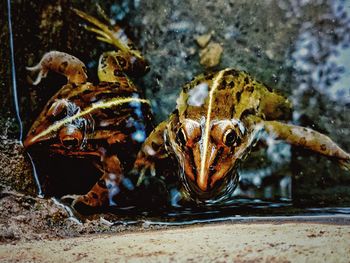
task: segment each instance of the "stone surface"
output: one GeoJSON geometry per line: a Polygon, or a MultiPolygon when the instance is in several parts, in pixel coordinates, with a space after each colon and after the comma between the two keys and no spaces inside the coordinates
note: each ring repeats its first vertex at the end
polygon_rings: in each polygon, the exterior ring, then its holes
{"type": "Polygon", "coordinates": [[[214,32],[209,32],[211,33],[201,35],[195,38],[196,41],[199,46],[199,47],[204,48],[209,42],[214,32]]]}
{"type": "Polygon", "coordinates": [[[223,49],[219,43],[209,43],[208,46],[207,46],[199,52],[200,60],[200,64],[204,66],[205,68],[209,68],[217,66],[220,62],[221,56],[223,52],[223,49]]]}

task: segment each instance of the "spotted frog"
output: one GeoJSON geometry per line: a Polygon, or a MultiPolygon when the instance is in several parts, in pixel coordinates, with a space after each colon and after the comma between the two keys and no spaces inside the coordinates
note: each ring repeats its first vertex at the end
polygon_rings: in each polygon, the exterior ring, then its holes
{"type": "Polygon", "coordinates": [[[237,170],[239,162],[245,159],[253,145],[266,134],[276,139],[283,140],[290,144],[302,147],[336,160],[346,169],[350,169],[350,155],[339,147],[329,137],[309,128],[302,127],[282,122],[287,120],[291,112],[291,104],[289,100],[273,91],[267,86],[254,79],[245,72],[229,68],[213,73],[200,75],[184,86],[177,100],[177,107],[167,120],[159,124],[152,132],[144,143],[135,161],[134,172],[139,174],[139,185],[149,176],[158,175],[163,163],[167,160],[172,160],[167,163],[175,163],[175,173],[181,183],[183,197],[199,202],[211,200],[218,200],[234,190],[238,179],[237,170]]]}
{"type": "Polygon", "coordinates": [[[97,34],[98,39],[114,46],[117,50],[103,53],[99,58],[98,73],[99,83],[95,85],[87,81],[86,66],[78,58],[63,52],[53,51],[46,53],[36,66],[27,68],[32,72],[37,73],[37,77],[33,84],[37,84],[47,75],[48,71],[53,71],[66,76],[68,82],[49,100],[41,113],[30,129],[24,143],[25,148],[29,151],[42,150],[48,150],[53,153],[76,158],[89,158],[102,173],[101,177],[86,195],[74,196],[73,207],[78,208],[86,207],[95,208],[115,204],[114,199],[119,192],[119,187],[122,182],[127,182],[129,187],[134,187],[127,181],[126,173],[127,167],[131,168],[137,153],[151,128],[150,123],[151,114],[149,102],[142,98],[140,90],[135,85],[128,76],[136,77],[145,74],[148,70],[148,64],[139,51],[135,49],[121,28],[114,26],[107,26],[99,20],[79,10],[74,10],[77,15],[89,22],[93,26],[86,26],[86,29],[97,34]]]}

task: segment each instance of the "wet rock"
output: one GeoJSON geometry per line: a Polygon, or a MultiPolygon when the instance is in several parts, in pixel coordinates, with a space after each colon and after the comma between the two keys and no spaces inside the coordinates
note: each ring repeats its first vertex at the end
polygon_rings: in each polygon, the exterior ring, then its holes
{"type": "Polygon", "coordinates": [[[199,36],[195,38],[196,41],[199,46],[199,47],[203,48],[207,46],[207,45],[211,39],[213,32],[210,32],[210,33],[202,35],[199,36]]]}
{"type": "Polygon", "coordinates": [[[37,189],[32,174],[31,166],[27,155],[22,146],[20,142],[12,139],[7,139],[5,135],[1,135],[0,138],[0,185],[10,186],[11,188],[21,192],[33,195],[37,194],[37,189]]]}
{"type": "Polygon", "coordinates": [[[200,64],[204,66],[206,68],[211,68],[217,66],[220,62],[221,56],[223,52],[223,50],[222,46],[218,43],[210,43],[202,50],[201,50],[199,54],[200,58],[200,64]]]}

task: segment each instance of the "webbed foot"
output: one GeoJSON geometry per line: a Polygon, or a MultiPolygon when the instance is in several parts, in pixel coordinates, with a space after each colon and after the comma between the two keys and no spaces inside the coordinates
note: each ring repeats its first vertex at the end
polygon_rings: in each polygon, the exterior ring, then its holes
{"type": "Polygon", "coordinates": [[[85,29],[94,33],[97,34],[97,39],[103,42],[105,42],[115,46],[116,48],[126,52],[134,52],[138,53],[139,56],[140,52],[136,50],[133,50],[127,45],[132,42],[127,38],[127,37],[121,28],[117,27],[113,29],[109,26],[106,25],[97,19],[89,15],[84,12],[77,9],[73,8],[73,11],[79,16],[83,19],[94,25],[95,27],[85,25],[85,29]]]}
{"type": "Polygon", "coordinates": [[[63,203],[70,206],[75,211],[81,214],[85,214],[85,215],[90,214],[97,213],[95,212],[101,211],[101,209],[107,206],[107,205],[102,202],[101,203],[101,199],[95,197],[97,196],[95,195],[90,192],[88,194],[84,195],[66,195],[61,197],[60,200],[63,203]]]}
{"type": "MultiPolygon", "coordinates": [[[[140,51],[135,48],[133,42],[128,38],[123,29],[122,29],[116,25],[112,26],[106,25],[97,19],[77,9],[72,9],[76,14],[93,25],[94,26],[89,26],[85,25],[85,29],[96,34],[96,38],[101,41],[113,45],[119,51],[115,53],[114,58],[118,66],[115,70],[124,72],[134,77],[143,75],[149,71],[149,67],[147,61],[143,57],[140,51]]],[[[107,19],[105,14],[101,10],[100,12],[106,21],[107,19]]]]}
{"type": "Polygon", "coordinates": [[[107,206],[107,204],[106,204],[94,196],[89,192],[89,193],[85,195],[81,195],[74,199],[74,200],[71,205],[75,210],[82,214],[90,214],[95,213],[99,211],[103,208],[107,206]]]}
{"type": "Polygon", "coordinates": [[[350,156],[349,159],[342,159],[338,161],[338,162],[340,166],[341,167],[345,170],[350,171],[350,156]]]}
{"type": "Polygon", "coordinates": [[[137,187],[141,185],[146,177],[150,176],[155,178],[156,174],[155,164],[151,162],[149,162],[142,164],[139,162],[137,163],[136,163],[130,174],[133,177],[138,177],[136,185],[137,187]]]}

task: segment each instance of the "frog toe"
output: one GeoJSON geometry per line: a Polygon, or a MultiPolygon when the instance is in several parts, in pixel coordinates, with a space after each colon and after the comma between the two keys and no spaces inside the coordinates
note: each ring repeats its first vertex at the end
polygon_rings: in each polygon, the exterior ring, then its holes
{"type": "Polygon", "coordinates": [[[345,170],[350,171],[350,157],[349,159],[345,159],[339,160],[339,163],[341,167],[345,170]]]}
{"type": "Polygon", "coordinates": [[[146,177],[155,177],[156,175],[156,171],[154,166],[153,164],[151,165],[145,166],[140,169],[134,169],[131,171],[131,175],[134,176],[138,176],[138,180],[137,181],[136,186],[140,186],[146,177]]]}
{"type": "Polygon", "coordinates": [[[97,194],[89,192],[88,194],[79,196],[73,201],[71,206],[77,211],[82,214],[91,214],[95,213],[100,210],[106,205],[101,198],[98,197],[97,194]]]}
{"type": "Polygon", "coordinates": [[[67,205],[72,205],[75,200],[80,196],[78,195],[65,195],[61,197],[60,200],[63,203],[67,205]]]}

